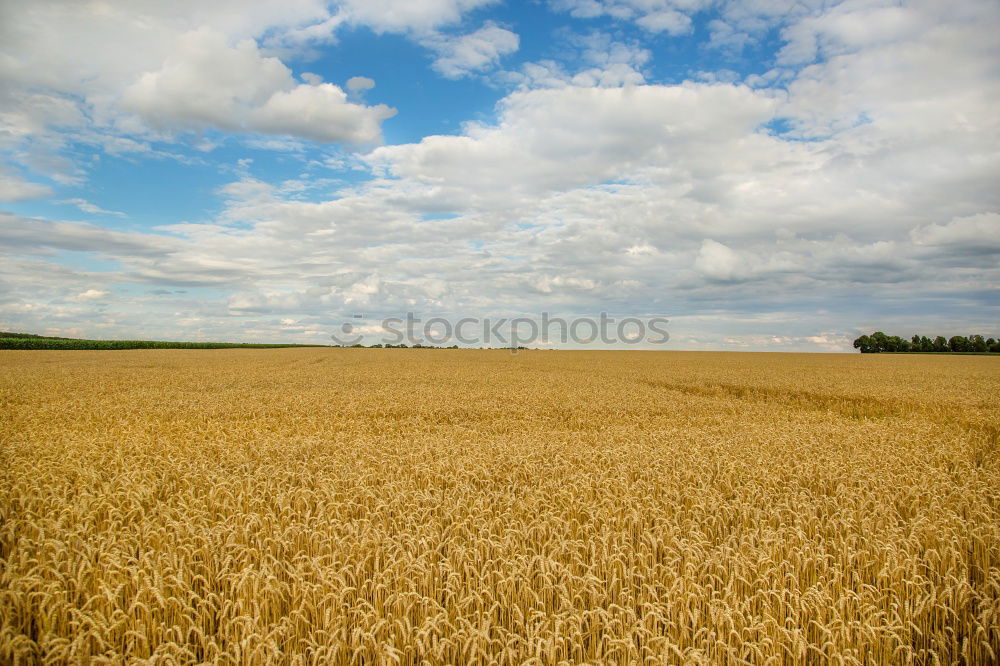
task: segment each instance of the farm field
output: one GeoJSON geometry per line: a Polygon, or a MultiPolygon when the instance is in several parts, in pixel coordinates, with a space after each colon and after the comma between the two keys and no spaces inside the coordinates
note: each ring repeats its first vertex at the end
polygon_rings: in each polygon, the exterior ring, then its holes
{"type": "Polygon", "coordinates": [[[989,664],[1000,657],[1000,357],[649,352],[326,349],[225,350],[0,351],[0,663],[21,663],[444,664],[989,664]]]}

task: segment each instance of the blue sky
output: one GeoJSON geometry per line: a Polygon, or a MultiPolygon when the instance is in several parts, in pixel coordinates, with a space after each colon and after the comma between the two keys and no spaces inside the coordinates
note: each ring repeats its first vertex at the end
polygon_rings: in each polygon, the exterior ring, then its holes
{"type": "Polygon", "coordinates": [[[997,115],[1000,7],[992,0],[958,2],[713,0],[559,0],[515,3],[472,0],[229,2],[39,2],[0,6],[0,329],[108,338],[324,341],[353,313],[366,313],[360,329],[374,335],[379,318],[414,312],[421,316],[626,315],[670,317],[671,348],[847,351],[854,336],[878,328],[894,334],[999,334],[1000,126],[997,115]]]}

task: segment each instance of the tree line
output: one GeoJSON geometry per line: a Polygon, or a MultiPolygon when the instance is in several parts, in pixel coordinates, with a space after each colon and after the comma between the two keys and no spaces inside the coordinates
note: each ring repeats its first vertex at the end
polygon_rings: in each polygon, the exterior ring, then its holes
{"type": "Polygon", "coordinates": [[[948,339],[942,336],[937,336],[932,339],[926,336],[915,335],[909,340],[896,336],[889,336],[878,330],[870,335],[862,335],[854,341],[853,346],[863,353],[897,352],[946,353],[1000,353],[1000,342],[991,337],[985,339],[983,335],[953,336],[948,339]]]}
{"type": "Polygon", "coordinates": [[[54,337],[20,333],[0,332],[0,349],[17,350],[120,350],[143,349],[210,349],[251,348],[255,349],[297,347],[326,346],[322,345],[247,343],[204,342],[180,342],[137,340],[97,340],[54,337]]]}

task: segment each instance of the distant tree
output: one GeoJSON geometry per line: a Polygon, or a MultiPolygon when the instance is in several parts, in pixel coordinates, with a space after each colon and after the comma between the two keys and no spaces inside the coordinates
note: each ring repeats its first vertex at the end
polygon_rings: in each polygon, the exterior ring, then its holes
{"type": "Polygon", "coordinates": [[[981,353],[1000,353],[1000,340],[993,337],[986,337],[982,335],[956,336],[946,339],[942,336],[936,336],[932,341],[930,337],[913,334],[909,340],[896,336],[889,336],[879,330],[869,335],[861,335],[853,341],[853,347],[863,353],[940,352],[981,353]]]}
{"type": "Polygon", "coordinates": [[[890,352],[909,352],[909,343],[899,336],[888,336],[885,351],[890,352]]]}
{"type": "Polygon", "coordinates": [[[913,335],[907,340],[896,335],[887,335],[881,331],[876,331],[870,335],[861,335],[854,339],[854,348],[865,354],[876,354],[880,352],[898,353],[903,352],[932,352],[989,353],[1000,353],[1000,339],[978,335],[963,336],[956,335],[947,340],[939,334],[932,340],[925,335],[913,335]]]}
{"type": "Polygon", "coordinates": [[[872,351],[874,353],[878,353],[888,351],[889,340],[885,333],[877,331],[871,335],[872,351]]]}

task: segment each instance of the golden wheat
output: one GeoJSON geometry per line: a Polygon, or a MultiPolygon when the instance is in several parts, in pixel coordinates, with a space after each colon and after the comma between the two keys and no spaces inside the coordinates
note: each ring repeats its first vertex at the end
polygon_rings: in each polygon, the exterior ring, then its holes
{"type": "Polygon", "coordinates": [[[266,350],[0,353],[0,663],[462,664],[485,663],[718,664],[988,664],[1000,658],[1000,362],[995,358],[663,353],[288,349],[266,350]]]}

